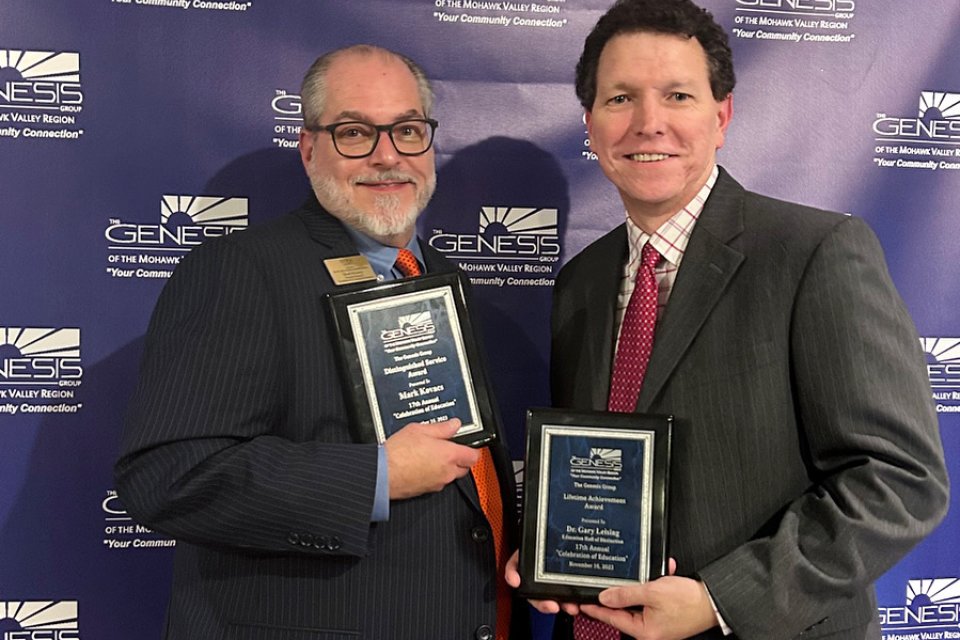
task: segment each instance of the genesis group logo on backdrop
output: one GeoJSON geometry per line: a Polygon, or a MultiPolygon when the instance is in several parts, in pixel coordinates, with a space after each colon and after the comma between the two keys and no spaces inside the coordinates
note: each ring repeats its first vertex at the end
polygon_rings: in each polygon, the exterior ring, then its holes
{"type": "Polygon", "coordinates": [[[248,199],[236,197],[176,195],[165,195],[161,197],[159,224],[143,224],[124,221],[118,218],[110,219],[104,234],[110,251],[106,271],[112,278],[167,279],[184,254],[208,239],[223,236],[246,228],[248,224],[248,199]]]}
{"type": "Polygon", "coordinates": [[[38,138],[76,140],[83,135],[83,130],[72,128],[77,122],[77,114],[81,112],[84,98],[80,80],[80,55],[76,52],[64,52],[33,50],[0,49],[0,137],[34,139],[38,138]]]}
{"type": "Polygon", "coordinates": [[[878,112],[872,127],[876,145],[873,163],[880,168],[918,169],[931,171],[960,169],[960,92],[924,90],[920,94],[917,115],[890,115],[878,112]]]}
{"type": "Polygon", "coordinates": [[[296,149],[299,145],[299,136],[303,121],[302,116],[302,106],[301,97],[297,94],[288,92],[282,89],[277,89],[271,103],[271,109],[274,121],[271,142],[274,146],[281,148],[296,149]]]}
{"type": "Polygon", "coordinates": [[[118,0],[109,0],[112,4],[123,5],[169,8],[185,10],[193,9],[234,12],[244,12],[252,8],[253,4],[251,0],[245,2],[233,0],[118,0]]]}
{"type": "Polygon", "coordinates": [[[942,578],[928,579],[912,579],[907,582],[904,606],[890,607],[879,607],[880,620],[884,640],[931,640],[960,639],[960,579],[954,577],[942,578]]]}
{"type": "Polygon", "coordinates": [[[496,29],[509,28],[563,29],[570,23],[564,15],[570,9],[564,5],[567,0],[547,0],[516,2],[508,0],[434,0],[426,4],[432,11],[432,17],[436,22],[447,25],[460,24],[491,27],[496,29]]]}
{"type": "Polygon", "coordinates": [[[103,538],[102,543],[107,549],[114,550],[147,549],[166,548],[177,546],[175,540],[158,533],[134,521],[120,501],[115,490],[107,490],[105,497],[100,504],[104,517],[103,538]]]}
{"type": "Polygon", "coordinates": [[[0,415],[14,415],[22,413],[77,413],[83,404],[68,402],[76,399],[76,389],[81,385],[83,372],[80,356],[80,328],[26,327],[0,326],[0,415]]]}
{"type": "Polygon", "coordinates": [[[78,616],[78,601],[62,600],[60,601],[0,601],[0,640],[80,640],[78,616]]]}
{"type": "Polygon", "coordinates": [[[478,233],[468,234],[453,233],[437,227],[431,231],[429,244],[459,265],[460,269],[468,273],[472,284],[483,286],[552,286],[561,250],[558,226],[558,210],[554,208],[482,206],[479,214],[478,233]]]}
{"type": "Polygon", "coordinates": [[[856,34],[851,29],[856,7],[856,0],[736,0],[736,12],[732,34],[739,39],[776,41],[789,44],[806,43],[849,44],[855,40],[856,34]]]}
{"type": "Polygon", "coordinates": [[[936,402],[936,409],[938,413],[960,413],[960,338],[934,337],[925,337],[920,340],[927,359],[927,367],[933,398],[936,402]]]}

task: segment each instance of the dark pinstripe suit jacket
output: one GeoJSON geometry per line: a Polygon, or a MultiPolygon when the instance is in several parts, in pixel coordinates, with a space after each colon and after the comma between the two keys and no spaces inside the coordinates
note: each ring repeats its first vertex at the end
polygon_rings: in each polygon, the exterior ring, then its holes
{"type": "MultiPolygon", "coordinates": [[[[840,638],[879,637],[872,583],[942,519],[947,503],[947,478],[925,367],[916,331],[889,277],[878,241],[862,220],[766,198],[746,191],[723,170],[694,230],[658,332],[636,411],[676,415],[670,506],[669,549],[682,574],[699,574],[738,638],[757,639],[830,636],[840,638]]],[[[613,354],[615,304],[628,244],[623,225],[589,246],[562,270],[555,289],[551,372],[554,403],[559,406],[604,409],[613,354]]],[[[563,621],[557,621],[558,638],[568,631],[563,621]]]]}
{"type": "MultiPolygon", "coordinates": [[[[139,384],[129,414],[116,473],[118,494],[137,521],[177,538],[174,580],[166,633],[167,639],[468,639],[495,621],[495,577],[493,544],[470,475],[437,493],[392,503],[389,521],[370,524],[376,477],[377,446],[352,443],[322,300],[323,294],[335,289],[322,260],[358,253],[341,224],[314,201],[273,223],[205,243],[179,265],[160,297],[149,328],[139,384]]],[[[516,524],[513,478],[505,452],[497,445],[493,453],[499,469],[508,526],[516,524]]],[[[452,270],[452,266],[429,246],[422,247],[428,271],[452,270]]]]}

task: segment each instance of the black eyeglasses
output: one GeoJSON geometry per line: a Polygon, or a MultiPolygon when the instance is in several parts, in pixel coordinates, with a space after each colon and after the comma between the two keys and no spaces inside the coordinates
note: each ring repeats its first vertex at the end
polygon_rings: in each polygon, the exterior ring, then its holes
{"type": "Polygon", "coordinates": [[[438,125],[438,121],[427,118],[414,118],[383,125],[377,125],[361,121],[345,121],[307,129],[313,131],[328,131],[331,135],[334,146],[338,153],[347,158],[362,158],[371,155],[375,150],[380,139],[380,132],[387,132],[393,145],[399,154],[409,156],[417,156],[425,153],[431,148],[435,129],[438,125]]]}

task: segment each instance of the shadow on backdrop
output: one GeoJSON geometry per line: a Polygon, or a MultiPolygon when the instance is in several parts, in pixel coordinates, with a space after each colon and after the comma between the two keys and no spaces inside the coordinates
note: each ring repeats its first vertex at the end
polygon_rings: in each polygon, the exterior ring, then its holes
{"type": "MultiPolygon", "coordinates": [[[[473,281],[472,314],[481,328],[492,387],[500,408],[512,459],[524,459],[525,413],[528,408],[550,405],[549,380],[550,316],[552,283],[563,261],[560,239],[564,237],[570,206],[568,182],[554,156],[528,141],[493,136],[456,153],[438,169],[438,190],[419,223],[420,235],[461,267],[473,281]],[[535,219],[524,209],[547,210],[535,219]],[[509,278],[531,281],[538,284],[510,284],[509,278]],[[512,236],[499,241],[495,236],[512,236]]],[[[554,617],[542,615],[530,608],[533,638],[550,638],[554,617]]]]}

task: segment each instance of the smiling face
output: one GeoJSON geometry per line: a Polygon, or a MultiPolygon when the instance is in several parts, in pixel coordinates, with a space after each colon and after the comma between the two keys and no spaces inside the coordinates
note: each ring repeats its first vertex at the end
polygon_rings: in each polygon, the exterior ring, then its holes
{"type": "MultiPolygon", "coordinates": [[[[416,218],[432,196],[435,186],[434,152],[432,148],[421,156],[405,156],[398,153],[386,133],[382,133],[374,153],[364,158],[345,158],[338,153],[329,132],[302,129],[300,136],[300,151],[302,161],[320,204],[333,215],[349,225],[387,245],[403,247],[413,235],[416,218]]],[[[407,118],[426,117],[415,78],[403,61],[384,52],[364,53],[349,52],[335,58],[325,75],[325,99],[319,122],[324,125],[345,121],[360,121],[376,124],[387,124],[407,118]]]]}
{"type": "Polygon", "coordinates": [[[723,145],[725,132],[732,116],[732,95],[718,101],[712,96],[706,54],[697,39],[675,35],[642,32],[614,35],[603,48],[598,64],[596,100],[585,116],[591,145],[606,176],[618,189],[629,216],[640,227],[650,233],[692,200],[708,178],[715,163],[716,150],[723,145]]]}

